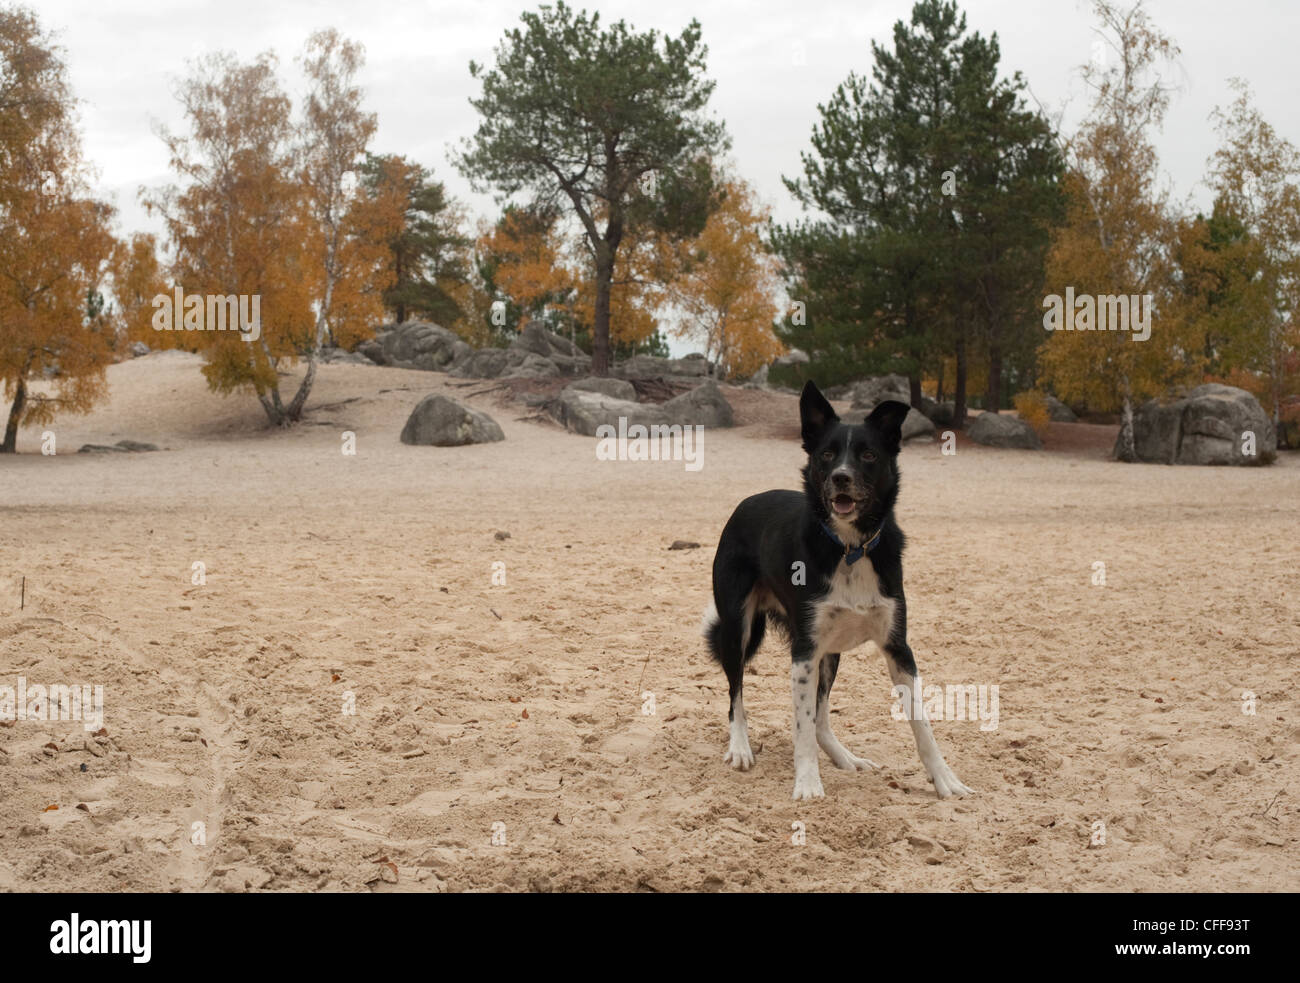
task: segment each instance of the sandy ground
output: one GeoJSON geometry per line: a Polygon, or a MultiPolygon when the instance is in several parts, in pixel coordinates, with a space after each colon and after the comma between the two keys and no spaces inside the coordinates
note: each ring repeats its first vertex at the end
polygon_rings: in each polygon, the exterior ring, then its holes
{"type": "Polygon", "coordinates": [[[504,426],[506,442],[458,449],[408,448],[396,439],[409,410],[426,391],[467,394],[441,375],[361,366],[324,366],[308,424],[288,433],[265,432],[256,401],[208,394],[190,355],[156,354],[111,369],[111,399],[90,416],[57,423],[57,456],[41,456],[39,431],[23,431],[18,458],[0,459],[0,683],[103,685],[105,734],[88,736],[81,721],[0,723],[0,890],[475,890],[1272,891],[1300,889],[1300,603],[1300,459],[1257,470],[1121,466],[1104,460],[1111,433],[1042,453],[908,446],[899,519],[910,537],[907,574],[911,638],[926,684],[999,687],[997,729],[967,719],[934,724],[949,762],[977,797],[936,801],[904,722],[894,721],[883,656],[870,645],[845,656],[832,700],[835,727],[846,746],[883,764],[880,773],[844,774],[822,759],[825,800],[793,804],[788,656],[769,640],[745,688],[758,764],[745,775],[726,768],[726,684],[698,637],[715,540],[729,512],[745,494],[797,484],[794,398],[735,393],[742,427],[706,434],[702,471],[674,462],[598,462],[592,441],[522,418],[526,410],[471,397],[504,426]],[[159,454],[76,455],[78,446],[129,438],[160,443],[159,454]],[[356,456],[341,454],[341,431],[356,432],[356,456]],[[667,551],[677,538],[705,544],[699,550],[667,551]],[[194,562],[206,564],[206,585],[191,584],[194,562]],[[1106,586],[1091,584],[1095,562],[1105,563],[1106,586]]]}

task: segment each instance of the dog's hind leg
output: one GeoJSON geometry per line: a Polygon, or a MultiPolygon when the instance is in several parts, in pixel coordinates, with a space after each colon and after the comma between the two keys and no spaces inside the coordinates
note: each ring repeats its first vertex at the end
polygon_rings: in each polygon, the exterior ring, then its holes
{"type": "Polygon", "coordinates": [[[720,612],[715,605],[706,617],[706,633],[713,655],[722,665],[729,684],[729,746],[723,761],[737,770],[746,771],[754,765],[754,756],[749,740],[746,715],[743,700],[743,676],[745,663],[752,654],[762,636],[762,629],[754,631],[755,615],[752,594],[740,606],[739,611],[728,604],[726,613],[720,612]]]}
{"type": "Polygon", "coordinates": [[[974,791],[963,784],[946,763],[933,735],[930,723],[926,716],[920,693],[921,684],[910,647],[892,640],[886,647],[886,661],[897,695],[903,702],[921,760],[940,798],[969,795],[974,791]]]}
{"type": "Polygon", "coordinates": [[[864,771],[881,767],[868,759],[855,756],[840,743],[831,730],[829,718],[829,695],[837,674],[840,653],[827,653],[822,657],[817,695],[817,708],[815,722],[815,732],[818,745],[827,753],[837,768],[852,771],[864,771]]]}

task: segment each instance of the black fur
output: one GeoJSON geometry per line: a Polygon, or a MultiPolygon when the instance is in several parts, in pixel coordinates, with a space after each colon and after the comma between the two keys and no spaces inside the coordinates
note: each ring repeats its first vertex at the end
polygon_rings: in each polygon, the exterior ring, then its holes
{"type": "MultiPolygon", "coordinates": [[[[785,631],[795,664],[808,661],[818,649],[813,633],[813,605],[828,592],[832,576],[843,558],[843,551],[822,527],[833,523],[833,500],[847,495],[857,504],[841,540],[854,547],[880,531],[879,543],[857,563],[872,563],[883,595],[896,600],[895,618],[885,651],[901,669],[915,676],[915,664],[906,640],[906,616],[902,577],[904,536],[893,515],[901,481],[897,462],[907,405],[894,401],[881,402],[859,426],[842,422],[814,384],[808,382],[800,399],[802,445],[809,457],[802,472],[804,491],[770,491],[742,500],[723,530],[713,565],[713,589],[717,618],[706,634],[711,651],[726,673],[732,706],[743,687],[743,668],[760,646],[769,617],[785,631]],[[752,594],[756,600],[747,620],[747,602],[752,594]],[[795,573],[802,564],[802,584],[795,573]]],[[[839,666],[838,652],[822,659],[817,690],[818,705],[828,698],[839,666]]]]}

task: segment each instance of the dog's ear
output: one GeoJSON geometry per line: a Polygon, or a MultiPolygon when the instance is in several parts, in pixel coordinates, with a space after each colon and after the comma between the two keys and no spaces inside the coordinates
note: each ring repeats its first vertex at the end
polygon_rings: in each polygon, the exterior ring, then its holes
{"type": "Polygon", "coordinates": [[[865,424],[880,434],[889,452],[895,456],[899,451],[901,444],[901,426],[911,408],[908,404],[893,400],[885,400],[878,404],[864,420],[865,424]]]}
{"type": "Polygon", "coordinates": [[[805,450],[812,453],[820,436],[827,426],[838,422],[839,418],[813,381],[809,380],[805,384],[800,397],[800,409],[802,442],[805,450]]]}

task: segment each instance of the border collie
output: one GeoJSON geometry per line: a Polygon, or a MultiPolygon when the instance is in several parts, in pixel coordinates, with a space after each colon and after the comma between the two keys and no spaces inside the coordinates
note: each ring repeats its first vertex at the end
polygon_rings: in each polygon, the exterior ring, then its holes
{"type": "Polygon", "coordinates": [[[880,767],[849,752],[831,732],[828,702],[842,653],[871,640],[884,651],[894,685],[902,689],[919,755],[940,798],[971,793],[944,761],[920,704],[920,680],[906,636],[906,614],[901,561],[905,539],[892,513],[899,489],[898,456],[907,404],[884,400],[858,425],[842,422],[812,381],[807,382],[800,398],[802,445],[809,458],[803,470],[804,492],[772,490],[741,501],[723,530],[713,565],[713,605],[705,616],[704,633],[714,658],[722,665],[729,683],[730,744],[723,761],[742,772],[754,764],[743,703],[743,671],[763,640],[769,619],[787,635],[791,646],[794,723],[794,800],[823,797],[816,748],[823,749],[837,767],[855,772],[880,767]]]}

